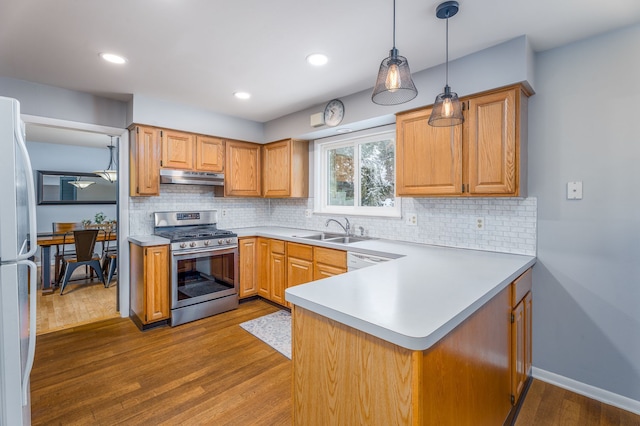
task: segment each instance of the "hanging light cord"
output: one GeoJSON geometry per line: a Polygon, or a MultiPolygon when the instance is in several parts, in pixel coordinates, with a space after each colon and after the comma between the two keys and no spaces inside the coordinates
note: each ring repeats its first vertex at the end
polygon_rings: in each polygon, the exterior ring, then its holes
{"type": "Polygon", "coordinates": [[[446,70],[446,86],[448,86],[448,64],[449,60],[448,45],[448,24],[449,14],[447,11],[446,24],[446,66],[445,64],[446,70]]]}
{"type": "Polygon", "coordinates": [[[393,2],[393,49],[395,52],[396,45],[395,47],[396,37],[396,4],[395,0],[393,2]]]}

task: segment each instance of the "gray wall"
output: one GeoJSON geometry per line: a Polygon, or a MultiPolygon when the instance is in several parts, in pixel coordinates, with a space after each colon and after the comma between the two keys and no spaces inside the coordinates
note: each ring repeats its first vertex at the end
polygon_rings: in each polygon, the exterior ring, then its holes
{"type": "Polygon", "coordinates": [[[640,195],[640,175],[637,168],[640,163],[640,143],[637,124],[640,101],[640,57],[637,53],[640,45],[640,25],[538,54],[536,59],[537,93],[530,101],[529,126],[529,194],[538,198],[538,263],[534,269],[533,362],[535,367],[640,401],[640,195]],[[582,201],[566,200],[567,181],[584,181],[584,197],[582,201]]]}
{"type": "MultiPolygon", "coordinates": [[[[34,171],[38,170],[84,172],[90,172],[104,168],[109,160],[109,151],[103,148],[81,147],[77,146],[34,142],[27,141],[27,147],[34,171]]],[[[109,219],[116,219],[116,204],[92,204],[90,205],[38,205],[36,209],[38,232],[50,232],[53,222],[79,222],[85,219],[93,220],[96,212],[104,212],[109,219]]],[[[37,175],[35,177],[37,183],[37,175]]]]}
{"type": "Polygon", "coordinates": [[[46,117],[64,120],[122,128],[126,128],[127,103],[94,95],[26,81],[8,78],[0,77],[0,96],[11,97],[19,100],[22,114],[46,117]]]}

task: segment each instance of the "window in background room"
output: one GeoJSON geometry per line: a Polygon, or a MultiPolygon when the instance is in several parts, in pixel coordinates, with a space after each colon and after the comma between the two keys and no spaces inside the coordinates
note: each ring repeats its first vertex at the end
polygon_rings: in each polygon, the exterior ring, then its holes
{"type": "Polygon", "coordinates": [[[400,201],[395,196],[395,130],[358,137],[346,136],[338,139],[334,138],[328,141],[316,141],[318,179],[317,184],[316,211],[322,213],[381,216],[400,216],[400,201]]]}

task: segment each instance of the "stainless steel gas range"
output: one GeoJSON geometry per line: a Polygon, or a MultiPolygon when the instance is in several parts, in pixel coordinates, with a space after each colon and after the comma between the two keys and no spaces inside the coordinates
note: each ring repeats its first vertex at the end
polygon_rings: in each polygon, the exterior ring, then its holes
{"type": "Polygon", "coordinates": [[[206,211],[170,212],[154,212],[154,233],[171,241],[171,325],[175,326],[237,308],[238,304],[238,248],[237,235],[230,231],[217,229],[217,210],[206,211]]]}

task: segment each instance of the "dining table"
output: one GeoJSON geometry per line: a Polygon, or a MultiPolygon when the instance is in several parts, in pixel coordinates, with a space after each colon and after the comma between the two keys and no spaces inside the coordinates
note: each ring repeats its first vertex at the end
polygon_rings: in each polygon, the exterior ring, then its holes
{"type": "MultiPolygon", "coordinates": [[[[52,281],[50,267],[44,267],[50,262],[51,254],[51,247],[70,244],[74,244],[73,232],[59,233],[47,232],[37,234],[37,243],[41,250],[41,286],[43,295],[49,294],[53,294],[59,283],[56,279],[59,273],[60,267],[59,260],[56,259],[55,268],[54,267],[55,275],[52,281]]],[[[113,241],[117,240],[117,236],[116,232],[99,232],[97,238],[97,242],[113,241]]]]}

